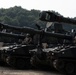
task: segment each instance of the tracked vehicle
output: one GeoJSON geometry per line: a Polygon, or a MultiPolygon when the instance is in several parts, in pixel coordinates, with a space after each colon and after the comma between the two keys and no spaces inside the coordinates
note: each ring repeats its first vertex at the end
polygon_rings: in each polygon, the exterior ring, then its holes
{"type": "MultiPolygon", "coordinates": [[[[29,50],[34,48],[33,45],[24,45],[20,43],[17,40],[19,39],[23,40],[25,37],[24,35],[20,35],[20,34],[10,34],[10,33],[3,33],[3,32],[0,32],[0,34],[1,36],[5,36],[7,38],[10,37],[10,39],[8,40],[8,42],[3,41],[4,43],[3,47],[0,47],[0,61],[2,63],[3,62],[6,63],[11,66],[15,68],[18,68],[18,69],[23,69],[23,68],[26,68],[27,66],[26,65],[29,65],[31,63],[29,61],[30,60],[30,54],[29,54],[29,50]],[[9,42],[10,39],[12,40],[11,38],[14,38],[17,39],[16,41],[14,40],[14,41],[9,42]],[[14,43],[15,42],[15,43],[14,43]]],[[[30,67],[28,66],[28,67],[30,67]]]]}
{"type": "MultiPolygon", "coordinates": [[[[22,35],[22,34],[15,34],[15,33],[12,33],[12,34],[11,33],[7,33],[7,32],[0,32],[0,34],[1,36],[10,37],[10,40],[13,37],[14,38],[17,39],[15,42],[15,43],[13,41],[10,43],[8,39],[8,43],[5,43],[5,45],[3,47],[0,48],[0,58],[4,62],[11,66],[15,68],[22,69],[27,67],[27,68],[30,67],[30,57],[32,56],[30,55],[29,51],[31,49],[37,48],[33,44],[28,44],[28,45],[20,43],[17,40],[21,39],[22,40],[25,38],[25,35],[22,35]],[[11,44],[12,43],[12,44],[11,44]]],[[[7,30],[9,28],[15,30],[16,29],[16,30],[19,30],[19,28],[16,27],[12,27],[10,25],[8,26],[8,25],[1,24],[1,26],[4,26],[4,29],[5,29],[5,26],[7,30]],[[7,26],[7,27],[6,26],[7,26]]],[[[22,28],[20,28],[21,30],[22,28]]],[[[3,42],[5,42],[4,40],[3,42]]]]}
{"type": "Polygon", "coordinates": [[[29,52],[30,49],[34,49],[34,46],[32,45],[19,45],[15,44],[17,45],[7,46],[9,47],[2,50],[1,48],[2,52],[1,50],[1,59],[9,65],[13,67],[14,68],[23,69],[31,67],[30,66],[30,58],[31,56],[29,52]]]}
{"type": "Polygon", "coordinates": [[[52,67],[53,67],[53,63],[54,59],[53,58],[55,57],[53,57],[56,52],[57,52],[57,55],[60,51],[61,53],[61,49],[62,51],[65,47],[66,49],[71,46],[73,38],[73,36],[72,35],[68,35],[57,33],[46,32],[50,34],[46,35],[49,37],[50,36],[55,37],[59,39],[63,40],[61,44],[60,42],[55,44],[55,43],[50,45],[50,47],[48,44],[48,47],[44,48],[41,47],[41,43],[37,48],[38,49],[34,49],[30,51],[33,55],[30,60],[31,64],[35,67],[40,68],[38,67],[42,68],[41,67],[45,68],[45,66],[49,67],[47,66],[52,67]],[[69,42],[65,42],[65,40],[67,41],[69,42]]]}
{"type": "Polygon", "coordinates": [[[76,44],[75,40],[76,41],[75,37],[76,35],[76,31],[75,33],[76,28],[75,23],[76,25],[76,20],[62,17],[63,16],[57,15],[54,13],[47,11],[43,11],[41,14],[40,20],[48,22],[51,22],[60,23],[56,25],[59,26],[61,26],[59,25],[63,23],[63,24],[65,28],[65,29],[61,29],[61,31],[58,27],[59,30],[53,29],[53,32],[45,31],[44,34],[47,35],[45,34],[46,32],[49,36],[58,38],[61,42],[57,41],[59,42],[57,43],[56,44],[52,49],[52,47],[45,49],[41,49],[43,48],[39,47],[33,51],[35,53],[33,57],[32,55],[31,61],[31,64],[36,67],[38,67],[44,65],[45,67],[45,64],[49,64],[49,65],[54,67],[55,68],[59,71],[67,74],[73,74],[75,72],[76,68],[76,60],[75,62],[76,58],[75,53],[76,53],[75,48],[76,50],[76,44]],[[65,26],[70,26],[67,28],[68,27],[65,26]],[[70,30],[66,30],[68,29],[69,29],[70,30]],[[69,41],[66,40],[68,39],[69,41]],[[68,25],[67,24],[68,22],[68,25]]]}
{"type": "Polygon", "coordinates": [[[72,27],[71,31],[72,29],[73,31],[68,34],[65,35],[71,35],[72,36],[72,40],[69,40],[70,42],[66,44],[67,41],[64,42],[63,45],[62,44],[59,48],[52,50],[54,51],[49,51],[49,55],[48,53],[49,57],[51,63],[52,61],[52,64],[54,67],[55,68],[59,71],[67,74],[71,74],[71,75],[75,73],[76,73],[76,25],[75,27],[76,23],[76,20],[62,17],[62,16],[54,14],[54,13],[48,11],[44,11],[43,13],[42,11],[42,17],[40,19],[44,21],[51,22],[52,22],[67,23],[65,24],[69,23],[67,24],[73,24],[72,27]]]}
{"type": "MultiPolygon", "coordinates": [[[[2,24],[0,25],[6,27],[6,29],[9,28],[16,29],[14,30],[19,30],[20,32],[29,33],[31,34],[31,32],[34,36],[35,34],[38,35],[39,38],[35,40],[39,41],[38,42],[37,45],[33,44],[27,45],[17,44],[13,46],[13,44],[11,48],[10,45],[8,48],[1,51],[1,59],[8,64],[14,67],[23,68],[28,65],[26,63],[28,62],[29,64],[31,60],[30,59],[32,54],[34,54],[35,55],[33,50],[32,52],[28,50],[37,49],[37,51],[35,50],[37,52],[36,56],[38,54],[38,56],[42,56],[39,58],[41,59],[41,57],[45,56],[46,56],[46,55],[48,51],[46,50],[47,51],[42,51],[42,41],[41,43],[42,37],[47,36],[54,36],[52,37],[58,36],[59,38],[70,39],[71,39],[71,35],[70,37],[69,35],[67,36],[62,35],[64,34],[60,34],[49,32],[47,32],[43,30],[39,30],[31,28],[26,28],[28,27],[23,28],[19,27],[14,27],[13,25],[13,27],[9,25],[6,25],[2,24]],[[40,53],[41,51],[41,54],[38,53],[40,53]],[[70,38],[68,38],[69,36],[70,38]]],[[[6,35],[5,33],[0,33],[2,35],[6,35]]],[[[7,35],[12,37],[12,34],[7,35]]],[[[46,59],[45,57],[44,59],[46,59]]]]}

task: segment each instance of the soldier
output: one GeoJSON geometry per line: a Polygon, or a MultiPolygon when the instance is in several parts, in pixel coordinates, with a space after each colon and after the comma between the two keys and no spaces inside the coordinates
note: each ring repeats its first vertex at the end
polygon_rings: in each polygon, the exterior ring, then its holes
{"type": "Polygon", "coordinates": [[[6,31],[6,29],[3,29],[2,32],[5,33],[6,31]]]}
{"type": "Polygon", "coordinates": [[[32,39],[30,35],[30,34],[27,33],[25,38],[23,42],[21,43],[24,44],[31,44],[32,43],[32,39]]]}
{"type": "Polygon", "coordinates": [[[76,32],[73,28],[71,31],[71,35],[73,38],[72,43],[76,44],[76,32]]]}

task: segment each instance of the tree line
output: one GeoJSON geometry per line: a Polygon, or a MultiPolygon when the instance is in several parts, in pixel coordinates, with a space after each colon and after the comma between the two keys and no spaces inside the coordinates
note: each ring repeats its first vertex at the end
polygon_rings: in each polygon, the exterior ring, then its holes
{"type": "Polygon", "coordinates": [[[37,23],[41,25],[44,25],[44,23],[39,20],[39,16],[40,10],[33,10],[35,9],[29,10],[24,9],[20,6],[14,6],[16,7],[12,7],[8,9],[1,8],[0,11],[0,22],[6,24],[18,26],[24,27],[25,26],[31,27],[35,28],[35,24],[37,23]]]}

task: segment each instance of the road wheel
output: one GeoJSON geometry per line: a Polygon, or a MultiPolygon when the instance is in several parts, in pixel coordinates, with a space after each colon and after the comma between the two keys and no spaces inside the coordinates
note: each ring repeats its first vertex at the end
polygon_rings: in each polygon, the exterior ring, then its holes
{"type": "Polygon", "coordinates": [[[31,56],[30,62],[32,66],[37,67],[38,65],[38,60],[37,56],[33,56],[32,58],[31,56]]]}
{"type": "Polygon", "coordinates": [[[8,56],[5,61],[6,61],[7,65],[8,64],[10,63],[10,57],[8,56]]]}
{"type": "Polygon", "coordinates": [[[8,56],[5,61],[7,64],[13,67],[15,67],[15,58],[14,58],[10,56],[8,56]]]}
{"type": "Polygon", "coordinates": [[[36,62],[36,57],[34,55],[32,58],[31,56],[30,62],[32,66],[35,66],[36,62]]]}
{"type": "Polygon", "coordinates": [[[16,67],[19,69],[24,69],[26,67],[24,66],[28,64],[25,64],[25,60],[23,59],[17,59],[16,62],[16,67]]]}
{"type": "Polygon", "coordinates": [[[69,74],[73,74],[75,69],[74,64],[72,63],[67,63],[65,67],[66,73],[69,74]]]}
{"type": "Polygon", "coordinates": [[[55,68],[60,70],[64,68],[65,64],[63,60],[56,59],[58,60],[54,60],[53,64],[55,68]]]}

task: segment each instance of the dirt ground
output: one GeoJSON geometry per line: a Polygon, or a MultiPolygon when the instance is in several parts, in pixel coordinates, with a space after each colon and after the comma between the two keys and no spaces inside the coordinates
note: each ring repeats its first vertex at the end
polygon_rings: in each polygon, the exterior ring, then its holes
{"type": "Polygon", "coordinates": [[[49,71],[43,70],[34,69],[24,70],[17,70],[10,68],[12,67],[4,66],[0,66],[0,75],[63,75],[58,72],[58,71],[54,70],[50,71],[52,70],[49,71]]]}

